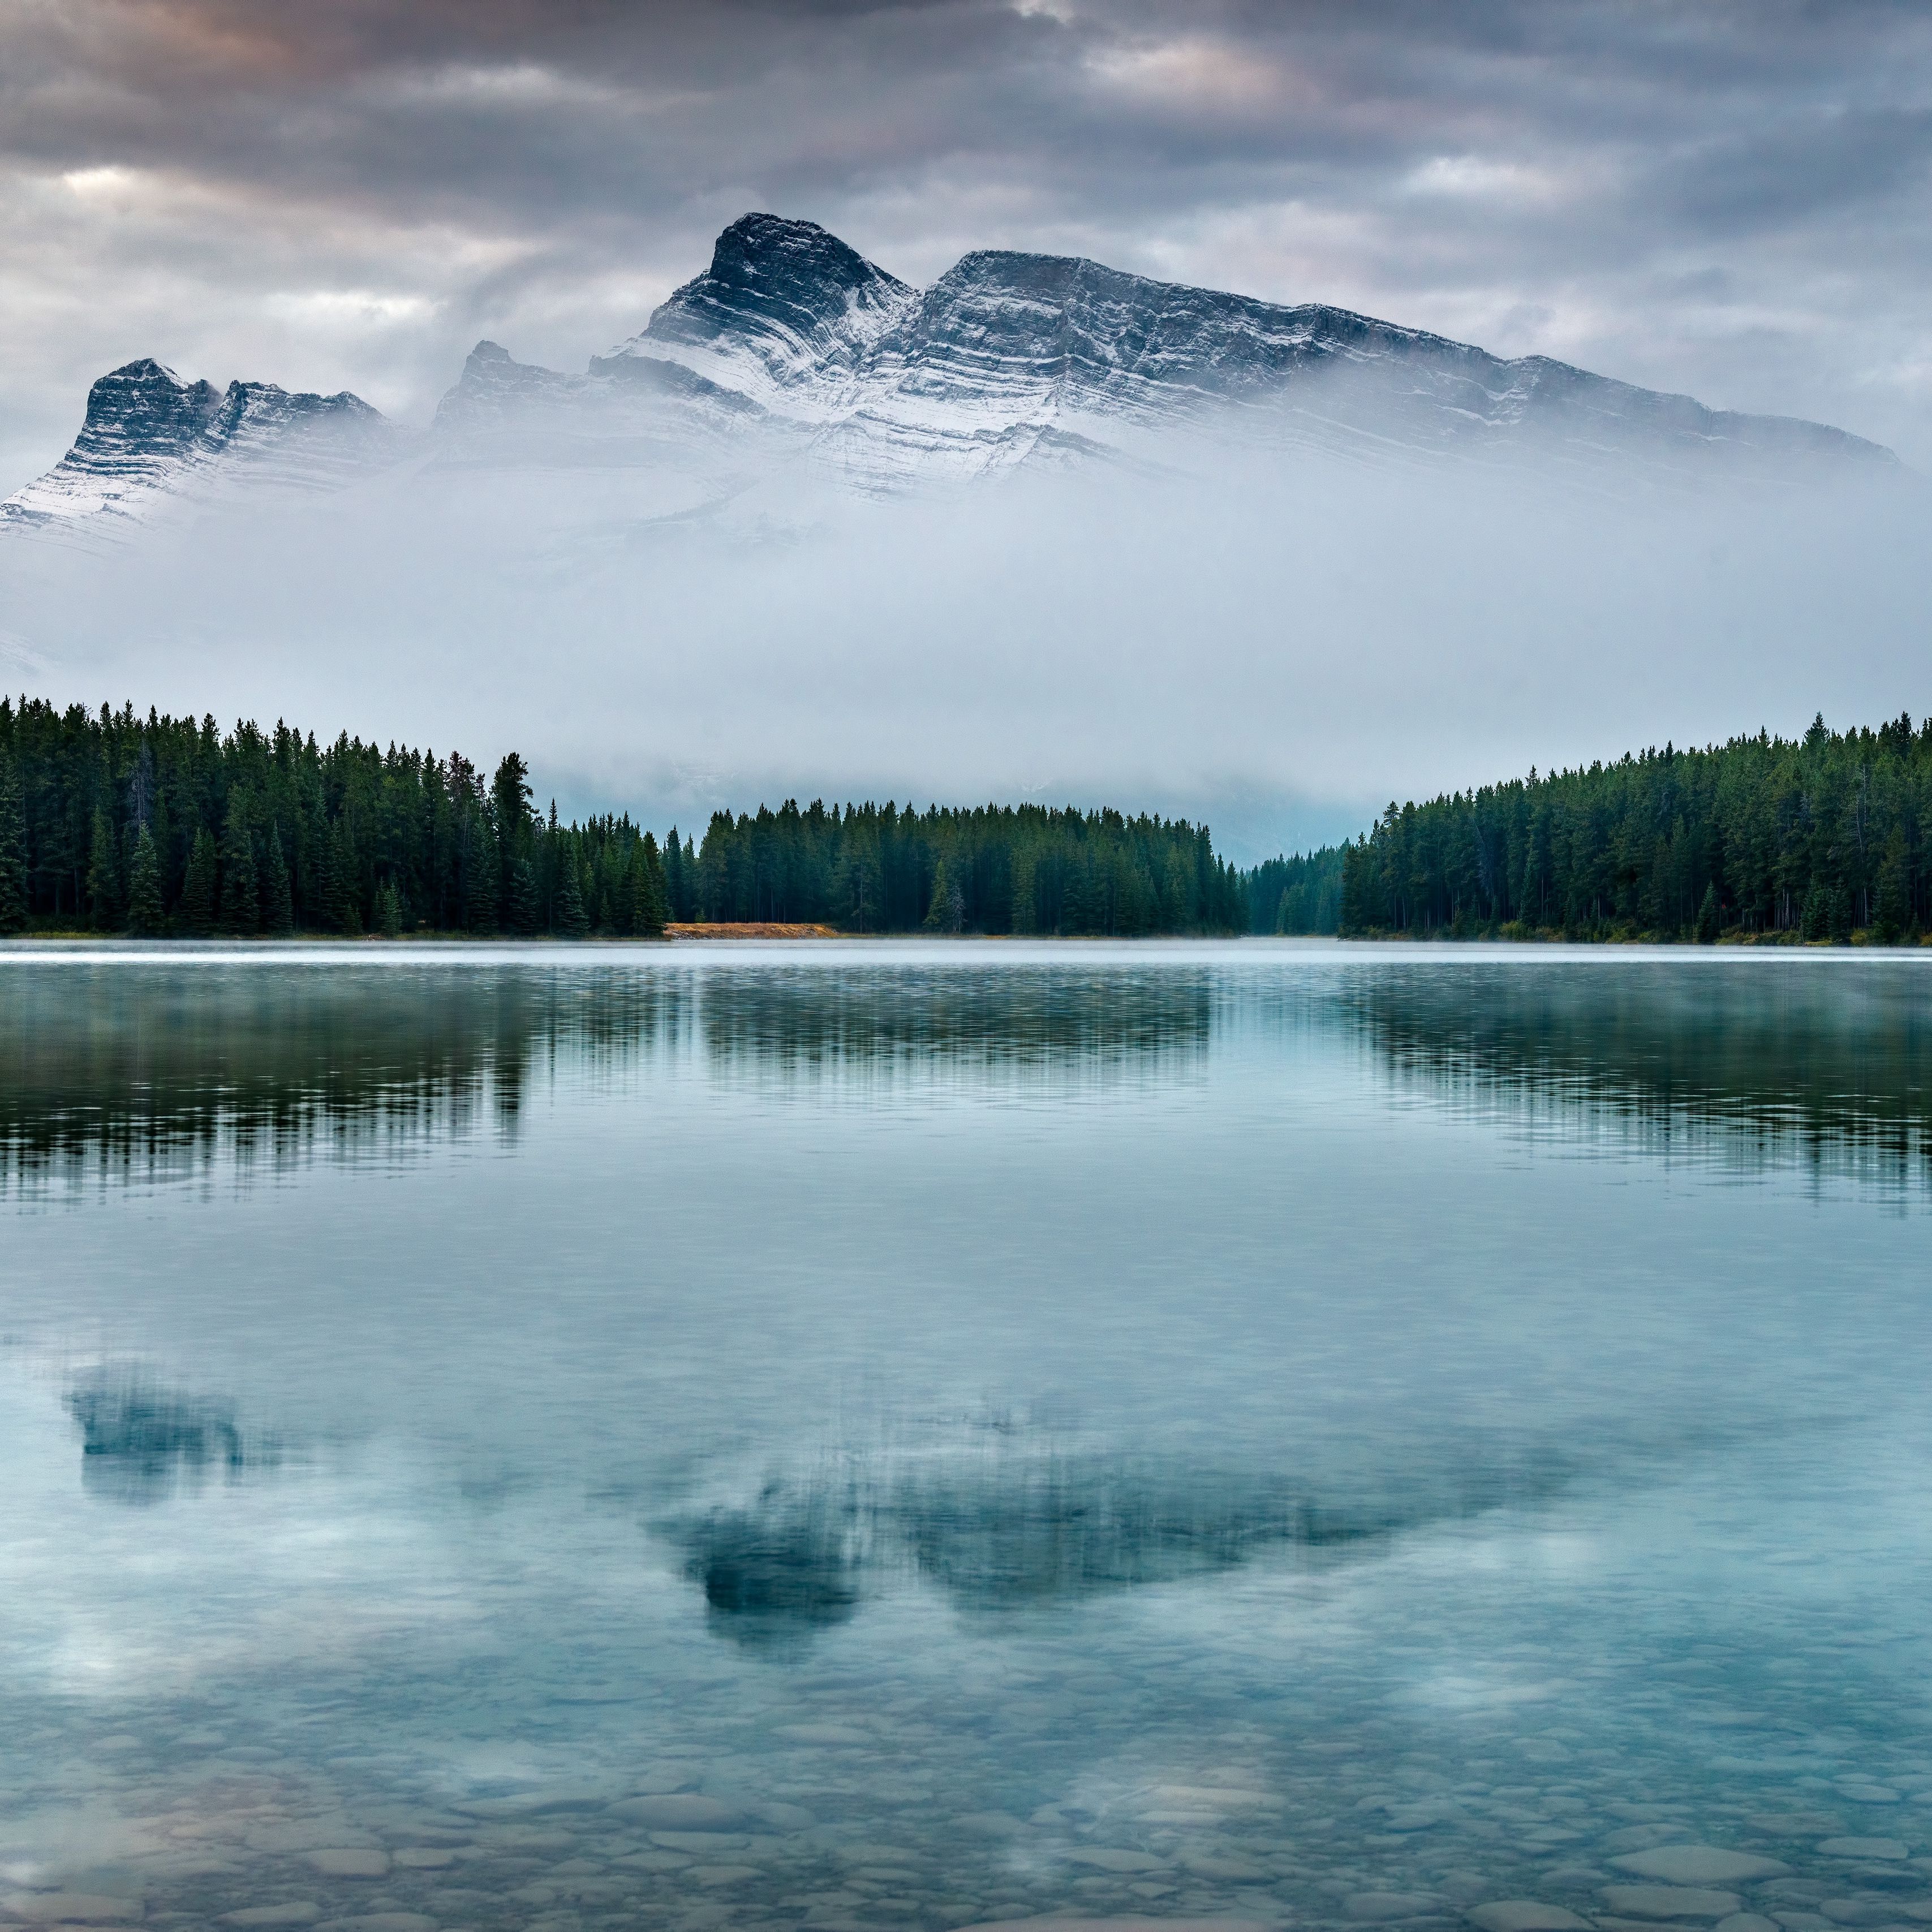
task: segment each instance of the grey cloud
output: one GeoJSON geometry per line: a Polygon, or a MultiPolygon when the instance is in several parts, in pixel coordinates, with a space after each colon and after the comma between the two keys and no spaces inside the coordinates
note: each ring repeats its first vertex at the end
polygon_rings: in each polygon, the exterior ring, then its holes
{"type": "Polygon", "coordinates": [[[702,264],[716,228],[754,205],[821,219],[898,274],[923,280],[973,245],[1040,246],[1284,299],[1330,298],[1518,352],[1539,350],[1732,406],[1817,415],[1932,458],[1932,382],[1922,326],[1929,251],[1918,208],[1932,145],[1932,20],[1918,5],[1774,4],[1293,0],[930,0],[919,4],[490,0],[284,5],[278,0],[48,0],[0,15],[0,346],[12,376],[0,413],[0,459],[45,461],[71,430],[87,377],[136,352],[172,356],[201,372],[361,388],[389,408],[424,416],[476,333],[508,335],[520,353],[578,367],[702,264]],[[118,167],[140,178],[124,197],[60,178],[118,167]]]}

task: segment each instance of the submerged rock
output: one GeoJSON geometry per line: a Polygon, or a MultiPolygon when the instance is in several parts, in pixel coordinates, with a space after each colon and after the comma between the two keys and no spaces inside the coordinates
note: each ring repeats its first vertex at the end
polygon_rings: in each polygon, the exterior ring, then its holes
{"type": "Polygon", "coordinates": [[[694,1793],[643,1796],[621,1801],[608,1807],[608,1815],[652,1832],[723,1832],[741,1830],[746,1822],[746,1813],[718,1799],[694,1793]]]}
{"type": "Polygon", "coordinates": [[[1618,1869],[1674,1884],[1692,1886],[1722,1885],[1786,1875],[1790,1868],[1780,1861],[1703,1844],[1672,1844],[1618,1856],[1610,1862],[1618,1869]]]}
{"type": "Polygon", "coordinates": [[[1741,1901],[1736,1894],[1724,1891],[1660,1884],[1612,1885],[1602,1888],[1601,1895],[1612,1912],[1649,1919],[1691,1918],[1717,1920],[1732,1916],[1740,1910],[1741,1901]]]}
{"type": "Polygon", "coordinates": [[[1483,1932],[1587,1932],[1588,1922],[1571,1911],[1538,1900],[1515,1899],[1493,1901],[1469,1909],[1466,1916],[1483,1932]]]}

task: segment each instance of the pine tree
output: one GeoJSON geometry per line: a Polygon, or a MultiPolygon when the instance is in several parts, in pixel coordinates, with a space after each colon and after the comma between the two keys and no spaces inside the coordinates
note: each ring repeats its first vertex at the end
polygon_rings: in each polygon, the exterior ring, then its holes
{"type": "Polygon", "coordinates": [[[346,818],[339,820],[329,836],[326,848],[328,860],[325,878],[326,914],[332,929],[348,936],[359,935],[362,930],[358,893],[356,889],[357,857],[346,818]]]}
{"type": "Polygon", "coordinates": [[[1888,842],[1880,870],[1873,935],[1877,943],[1888,946],[1899,943],[1910,924],[1912,915],[1909,855],[1903,830],[1894,830],[1888,842]]]}
{"type": "Polygon", "coordinates": [[[176,909],[176,924],[182,932],[191,937],[206,937],[214,930],[216,908],[216,851],[214,841],[205,826],[197,830],[190,850],[182,896],[176,909]]]}
{"type": "Polygon", "coordinates": [[[632,850],[626,867],[620,898],[620,928],[629,937],[662,938],[665,922],[664,896],[662,871],[654,836],[647,831],[632,850]]]}
{"type": "Polygon", "coordinates": [[[122,926],[124,910],[119,866],[112,826],[104,796],[97,802],[93,819],[88,880],[88,890],[94,923],[98,930],[113,931],[122,926]]]}
{"type": "Polygon", "coordinates": [[[532,868],[526,861],[518,860],[511,867],[506,921],[510,932],[520,937],[532,937],[540,928],[540,910],[536,883],[532,868]]]}
{"type": "MultiPolygon", "coordinates": [[[[587,936],[591,927],[584,904],[574,839],[568,835],[557,835],[553,828],[551,839],[557,850],[558,881],[554,910],[554,929],[560,937],[578,940],[587,936]]],[[[554,828],[555,807],[552,806],[552,824],[554,828]]]]}
{"type": "Polygon", "coordinates": [[[1831,897],[1827,934],[1834,944],[1849,944],[1854,928],[1851,893],[1842,884],[1834,889],[1831,897]]]}
{"type": "Polygon", "coordinates": [[[403,928],[403,910],[400,896],[393,880],[386,882],[376,893],[376,920],[377,930],[383,938],[391,939],[400,938],[403,928]]]}
{"type": "Polygon", "coordinates": [[[1029,845],[1022,848],[1013,857],[1011,872],[1011,902],[1009,928],[1015,935],[1031,935],[1036,931],[1036,860],[1034,849],[1029,845]]]}
{"type": "Polygon", "coordinates": [[[466,798],[452,829],[452,849],[454,866],[453,904],[460,909],[459,924],[467,932],[482,937],[496,932],[502,884],[498,845],[487,814],[466,798]]]}
{"type": "Polygon", "coordinates": [[[296,929],[294,904],[289,872],[280,841],[278,825],[272,824],[263,862],[261,899],[264,923],[270,935],[280,939],[292,936],[296,929]]]}
{"type": "Polygon", "coordinates": [[[221,932],[230,937],[253,937],[259,928],[260,910],[253,838],[248,828],[244,807],[238,800],[231,801],[223,840],[220,895],[221,932]]]}
{"type": "Polygon", "coordinates": [[[1694,937],[1698,944],[1713,944],[1718,937],[1720,922],[1720,912],[1715,885],[1714,882],[1708,885],[1696,917],[1694,937]]]}
{"type": "Polygon", "coordinates": [[[935,868],[928,910],[923,924],[928,931],[955,935],[961,931],[964,922],[964,902],[962,891],[950,876],[946,857],[942,854],[935,868]]]}
{"type": "Polygon", "coordinates": [[[134,936],[144,938],[158,936],[165,928],[165,919],[159,856],[150,830],[143,824],[136,835],[130,869],[127,929],[134,936]]]}
{"type": "Polygon", "coordinates": [[[669,921],[682,922],[686,917],[683,908],[683,858],[676,828],[673,826],[664,845],[663,862],[665,884],[667,916],[669,921]]]}
{"type": "MultiPolygon", "coordinates": [[[[499,903],[512,931],[536,931],[536,920],[534,913],[527,929],[518,922],[514,872],[519,864],[529,865],[532,856],[532,832],[527,766],[514,752],[501,760],[491,783],[490,810],[494,818],[500,867],[499,903]]],[[[534,874],[530,884],[535,896],[534,874]]]]}
{"type": "Polygon", "coordinates": [[[16,934],[26,929],[28,908],[25,814],[21,782],[16,761],[0,752],[0,934],[16,934]]]}

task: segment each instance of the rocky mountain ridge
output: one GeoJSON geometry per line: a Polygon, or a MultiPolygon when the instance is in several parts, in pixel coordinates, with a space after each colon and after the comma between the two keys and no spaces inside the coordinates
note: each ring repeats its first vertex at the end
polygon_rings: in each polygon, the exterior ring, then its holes
{"type": "Polygon", "coordinates": [[[158,506],[210,490],[334,488],[406,462],[434,470],[649,471],[651,513],[680,509],[797,475],[873,496],[1054,464],[1136,458],[1178,432],[1202,448],[1328,448],[1362,460],[1412,462],[1446,455],[1678,478],[1718,471],[1782,477],[1806,466],[1897,467],[1890,452],[1826,424],[1714,410],[1537,356],[1507,360],[1436,335],[1318,304],[1288,306],[1136,277],[1084,260],[990,250],[970,253],[924,291],[898,280],[816,224],[754,213],[722,232],[707,270],[673,292],[640,332],[573,375],[515,362],[499,344],[479,343],[424,436],[400,431],[354,395],[292,394],[271,384],[185,382],[154,361],[131,362],[94,385],[80,436],[56,469],[0,506],[15,524],[101,517],[140,520],[158,506]]]}
{"type": "Polygon", "coordinates": [[[347,392],[328,396],[288,392],[270,382],[232,381],[222,391],[206,380],[185,382],[158,361],[142,358],[108,373],[91,386],[82,426],[73,447],[51,471],[0,504],[0,516],[25,524],[100,516],[140,518],[163,500],[208,488],[261,486],[321,490],[337,487],[392,452],[391,426],[374,408],[347,392]]]}

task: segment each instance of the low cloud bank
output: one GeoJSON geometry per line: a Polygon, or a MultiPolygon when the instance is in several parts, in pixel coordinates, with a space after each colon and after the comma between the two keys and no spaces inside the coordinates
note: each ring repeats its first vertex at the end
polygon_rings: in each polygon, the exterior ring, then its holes
{"type": "Polygon", "coordinates": [[[625,806],[658,826],[788,797],[1106,802],[1204,817],[1242,858],[1346,833],[1388,801],[1675,740],[1883,718],[1932,704],[1923,642],[1932,568],[1922,538],[1928,492],[1912,478],[1611,493],[1587,479],[1440,462],[1394,467],[1254,452],[1040,476],[920,502],[667,496],[664,478],[641,472],[422,468],[333,496],[225,504],[107,548],[44,532],[0,532],[0,679],[49,698],[248,716],[494,757],[514,745],[567,811],[625,806]]]}

